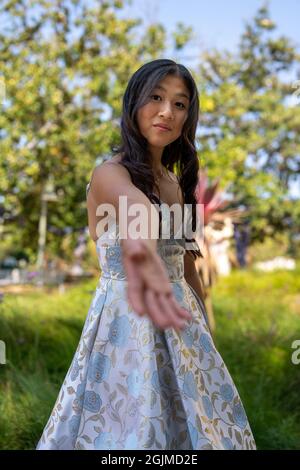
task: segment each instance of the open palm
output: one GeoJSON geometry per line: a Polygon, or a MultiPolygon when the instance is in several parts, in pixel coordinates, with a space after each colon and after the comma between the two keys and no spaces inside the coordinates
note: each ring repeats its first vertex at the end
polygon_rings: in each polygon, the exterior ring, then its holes
{"type": "Polygon", "coordinates": [[[147,314],[156,326],[163,329],[173,326],[177,331],[186,327],[186,321],[191,319],[190,313],[183,309],[178,303],[174,296],[167,272],[160,257],[155,251],[151,250],[143,240],[123,240],[122,252],[123,256],[123,262],[128,282],[128,300],[135,312],[140,315],[147,314]]]}

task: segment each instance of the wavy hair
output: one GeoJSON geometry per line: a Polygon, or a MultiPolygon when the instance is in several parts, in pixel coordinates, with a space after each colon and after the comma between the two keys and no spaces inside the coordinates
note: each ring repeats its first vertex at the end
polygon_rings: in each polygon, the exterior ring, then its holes
{"type": "MultiPolygon", "coordinates": [[[[138,188],[153,202],[161,204],[153,192],[154,187],[159,188],[155,182],[151,161],[152,159],[147,140],[140,132],[137,121],[137,110],[147,103],[155,86],[168,75],[176,76],[182,79],[190,93],[190,101],[187,118],[183,126],[181,136],[164,148],[161,161],[163,166],[168,170],[177,174],[178,180],[183,196],[184,204],[191,204],[192,210],[192,229],[195,230],[196,214],[196,204],[195,191],[198,180],[199,163],[195,146],[195,137],[199,114],[199,97],[195,82],[191,74],[185,66],[168,59],[157,59],[143,65],[132,75],[127,85],[123,98],[121,122],[121,145],[112,148],[112,152],[122,154],[120,163],[128,170],[133,184],[138,188]]],[[[202,256],[199,249],[190,250],[194,257],[202,256]]],[[[195,240],[186,238],[186,241],[194,242],[195,240]]]]}

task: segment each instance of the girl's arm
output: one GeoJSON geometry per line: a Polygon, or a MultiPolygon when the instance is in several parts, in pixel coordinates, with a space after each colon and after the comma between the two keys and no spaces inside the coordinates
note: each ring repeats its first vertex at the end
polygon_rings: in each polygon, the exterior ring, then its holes
{"type": "Polygon", "coordinates": [[[177,331],[186,327],[186,320],[191,320],[191,315],[179,305],[174,295],[167,272],[156,250],[159,227],[159,218],[149,199],[131,181],[130,175],[122,165],[106,162],[94,169],[89,193],[89,197],[93,198],[93,203],[97,208],[100,204],[107,203],[114,205],[117,221],[118,223],[120,196],[127,197],[127,213],[121,215],[127,219],[127,229],[132,219],[136,219],[136,215],[128,216],[128,209],[134,204],[140,204],[143,208],[145,215],[143,222],[148,223],[148,228],[154,223],[153,232],[157,237],[133,239],[128,231],[124,234],[125,238],[120,240],[120,245],[122,249],[122,257],[128,283],[127,290],[128,300],[135,312],[140,315],[148,314],[155,325],[163,329],[173,326],[177,331]],[[156,216],[152,217],[155,211],[156,216]]]}
{"type": "Polygon", "coordinates": [[[198,273],[195,266],[195,262],[191,254],[187,251],[186,252],[184,256],[184,277],[187,283],[195,290],[197,294],[201,299],[203,302],[205,298],[205,296],[204,291],[199,274],[198,273]]]}
{"type": "MultiPolygon", "coordinates": [[[[141,190],[138,189],[132,182],[128,171],[121,165],[117,163],[107,161],[94,168],[91,179],[90,188],[88,195],[94,203],[94,207],[98,207],[102,204],[110,204],[114,207],[117,223],[119,223],[119,210],[120,196],[126,197],[127,207],[127,212],[133,204],[140,204],[143,208],[146,214],[145,223],[153,227],[153,233],[156,234],[153,238],[143,239],[147,247],[152,250],[156,250],[159,225],[159,221],[158,217],[151,217],[151,211],[153,215],[153,209],[150,201],[141,190]]],[[[130,222],[136,218],[136,215],[129,217],[127,213],[127,228],[129,228],[130,222]]],[[[123,234],[127,238],[131,238],[128,232],[123,234]]],[[[120,245],[124,244],[123,238],[120,245]]]]}

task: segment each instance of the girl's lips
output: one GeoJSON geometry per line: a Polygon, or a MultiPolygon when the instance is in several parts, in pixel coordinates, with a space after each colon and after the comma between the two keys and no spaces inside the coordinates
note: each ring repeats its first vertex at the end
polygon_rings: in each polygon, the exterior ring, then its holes
{"type": "Polygon", "coordinates": [[[158,125],[154,125],[155,128],[159,130],[167,132],[171,130],[166,128],[165,128],[158,125]]]}

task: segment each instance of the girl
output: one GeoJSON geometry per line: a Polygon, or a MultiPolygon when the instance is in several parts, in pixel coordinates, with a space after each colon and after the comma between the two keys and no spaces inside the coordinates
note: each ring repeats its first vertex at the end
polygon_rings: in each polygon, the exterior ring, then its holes
{"type": "Polygon", "coordinates": [[[124,93],[121,126],[121,145],[111,159],[96,167],[87,188],[87,203],[90,234],[96,244],[101,270],[101,276],[89,309],[78,347],[60,391],[54,408],[36,449],[154,449],[177,450],[198,449],[255,449],[255,442],[239,395],[228,371],[213,342],[206,319],[201,286],[194,261],[200,254],[197,244],[184,233],[179,236],[171,219],[171,206],[175,205],[184,211],[187,203],[192,206],[192,221],[194,225],[196,216],[196,203],[194,195],[199,167],[194,141],[198,119],[199,99],[195,82],[187,68],[171,60],[159,59],[145,64],[133,74],[124,93]],[[155,236],[133,236],[135,207],[143,208],[141,225],[151,227],[155,236]],[[123,209],[123,196],[126,200],[126,211],[123,209]],[[160,219],[154,209],[159,207],[160,219]],[[104,220],[109,228],[104,230],[104,220]]]}

